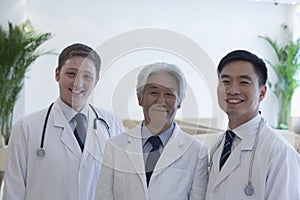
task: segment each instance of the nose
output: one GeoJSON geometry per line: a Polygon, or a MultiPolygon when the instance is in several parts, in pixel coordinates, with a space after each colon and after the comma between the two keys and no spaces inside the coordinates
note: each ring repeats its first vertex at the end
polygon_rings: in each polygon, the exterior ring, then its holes
{"type": "Polygon", "coordinates": [[[234,82],[229,85],[225,87],[225,90],[227,94],[232,95],[240,94],[240,88],[238,83],[236,82],[234,82]]]}
{"type": "Polygon", "coordinates": [[[81,87],[83,83],[83,79],[82,78],[78,73],[76,77],[75,76],[74,85],[73,83],[74,87],[80,88],[78,87],[81,87]]]}
{"type": "Polygon", "coordinates": [[[166,99],[164,94],[163,93],[159,93],[161,94],[158,94],[156,99],[156,103],[161,105],[165,105],[166,99]]]}

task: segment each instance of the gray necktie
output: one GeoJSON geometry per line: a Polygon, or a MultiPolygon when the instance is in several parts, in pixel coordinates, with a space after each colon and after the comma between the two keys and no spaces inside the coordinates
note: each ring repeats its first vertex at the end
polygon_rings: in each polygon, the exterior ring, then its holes
{"type": "Polygon", "coordinates": [[[74,132],[74,134],[77,140],[82,151],[83,151],[85,141],[86,133],[85,120],[85,115],[81,113],[79,113],[74,116],[74,120],[76,121],[76,126],[74,132]]]}
{"type": "Polygon", "coordinates": [[[161,138],[160,140],[159,136],[151,136],[148,140],[152,144],[152,148],[153,147],[148,155],[145,166],[147,182],[147,186],[148,185],[152,174],[156,164],[160,156],[159,148],[161,145],[161,138]]]}

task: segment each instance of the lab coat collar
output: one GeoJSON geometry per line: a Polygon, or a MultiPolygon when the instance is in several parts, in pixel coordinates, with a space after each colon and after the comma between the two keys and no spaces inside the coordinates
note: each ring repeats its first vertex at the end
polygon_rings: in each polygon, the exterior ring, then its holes
{"type": "Polygon", "coordinates": [[[154,170],[153,175],[154,176],[159,173],[165,168],[176,160],[181,156],[190,145],[191,144],[188,144],[184,145],[184,142],[183,135],[179,133],[181,131],[178,125],[176,124],[173,132],[160,157],[156,165],[154,170]],[[186,147],[186,149],[184,150],[181,148],[186,147]]]}
{"type": "Polygon", "coordinates": [[[240,135],[242,139],[239,144],[235,147],[222,169],[223,170],[219,171],[219,161],[222,150],[223,150],[224,140],[223,138],[223,141],[219,147],[215,152],[215,154],[212,159],[213,159],[213,168],[212,172],[213,172],[216,179],[214,184],[214,188],[215,187],[223,181],[227,177],[240,165],[241,165],[241,159],[243,152],[248,151],[252,151],[254,148],[255,139],[257,132],[258,126],[261,119],[261,115],[260,117],[259,115],[254,118],[246,123],[240,126],[233,130],[234,132],[239,134],[240,135]]]}
{"type": "Polygon", "coordinates": [[[125,133],[123,134],[128,134],[128,144],[129,145],[125,146],[125,150],[129,159],[134,167],[135,172],[137,173],[144,188],[144,191],[147,191],[146,179],[145,172],[145,165],[143,157],[142,143],[141,126],[141,122],[139,125],[125,133]]]}
{"type": "Polygon", "coordinates": [[[241,139],[245,138],[249,133],[252,133],[256,131],[254,130],[258,128],[259,121],[260,122],[261,117],[262,116],[258,115],[256,116],[247,122],[239,126],[232,130],[237,136],[241,139]]]}
{"type": "MultiPolygon", "coordinates": [[[[61,129],[62,130],[61,135],[61,140],[72,153],[80,160],[81,158],[82,153],[77,141],[75,137],[73,137],[73,131],[72,131],[68,121],[66,119],[63,113],[59,104],[58,100],[56,100],[53,106],[53,116],[54,126],[61,129]]],[[[49,134],[57,134],[53,132],[49,134]]]]}
{"type": "Polygon", "coordinates": [[[90,107],[89,109],[88,126],[85,144],[83,154],[85,160],[90,153],[96,160],[101,161],[102,159],[105,144],[108,138],[107,134],[102,133],[107,130],[102,126],[100,127],[99,125],[96,130],[95,130],[93,126],[94,124],[94,120],[96,117],[90,107]]]}
{"type": "Polygon", "coordinates": [[[107,130],[103,130],[99,127],[98,126],[97,132],[97,134],[93,127],[93,120],[95,117],[90,107],[86,107],[89,109],[87,113],[88,113],[88,119],[89,119],[88,123],[86,139],[85,144],[84,151],[82,152],[75,137],[73,137],[73,132],[70,127],[69,123],[66,119],[63,113],[59,104],[58,100],[54,102],[53,110],[54,122],[54,126],[61,128],[62,128],[61,140],[68,148],[78,159],[83,161],[87,158],[90,153],[96,160],[101,161],[102,157],[103,148],[104,148],[107,137],[106,135],[101,132],[107,130]],[[94,141],[99,141],[97,142],[94,141]]]}
{"type": "Polygon", "coordinates": [[[259,115],[257,115],[257,116],[245,123],[233,129],[233,132],[238,135],[241,139],[242,140],[246,141],[244,142],[240,141],[241,146],[241,150],[252,150],[254,145],[255,137],[257,133],[259,124],[262,117],[259,115]]]}
{"type": "MultiPolygon", "coordinates": [[[[175,127],[171,137],[170,138],[159,159],[155,167],[154,171],[152,175],[154,177],[160,173],[176,160],[190,147],[190,143],[184,140],[183,135],[179,133],[181,131],[177,124],[175,124],[175,127]]],[[[128,145],[124,148],[135,169],[140,178],[140,179],[146,190],[147,188],[145,176],[145,165],[143,157],[142,144],[141,128],[141,124],[127,133],[131,137],[128,137],[128,145]]],[[[151,184],[151,180],[150,179],[149,188],[151,184]]],[[[191,138],[190,142],[192,143],[193,141],[191,138]]]]}

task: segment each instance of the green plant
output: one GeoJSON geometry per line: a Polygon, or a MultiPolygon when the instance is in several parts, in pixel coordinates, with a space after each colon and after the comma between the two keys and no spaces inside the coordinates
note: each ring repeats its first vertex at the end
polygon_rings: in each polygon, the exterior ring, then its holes
{"type": "Polygon", "coordinates": [[[281,25],[282,35],[282,42],[280,43],[266,36],[259,36],[263,39],[268,42],[274,50],[276,55],[277,61],[273,63],[269,61],[265,61],[272,67],[278,78],[274,86],[269,82],[269,84],[278,100],[279,105],[278,122],[277,128],[282,129],[288,129],[288,125],[291,111],[291,100],[294,93],[295,89],[299,87],[300,82],[297,76],[299,72],[300,66],[299,58],[300,54],[299,50],[300,48],[300,39],[293,41],[291,33],[287,25],[283,24],[281,25]]]}
{"type": "Polygon", "coordinates": [[[51,37],[51,33],[38,33],[32,26],[29,20],[19,25],[14,25],[8,21],[8,30],[4,30],[4,28],[0,26],[0,119],[1,133],[5,139],[5,143],[7,144],[9,138],[12,125],[13,113],[14,106],[18,98],[18,96],[23,87],[23,82],[27,71],[30,65],[39,57],[50,52],[44,52],[40,50],[37,50],[39,46],[49,39],[51,37]]]}

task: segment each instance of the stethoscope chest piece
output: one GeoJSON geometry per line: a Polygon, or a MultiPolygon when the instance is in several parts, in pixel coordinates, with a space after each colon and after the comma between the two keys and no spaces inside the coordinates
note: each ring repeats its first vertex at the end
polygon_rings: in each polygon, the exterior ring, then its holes
{"type": "Polygon", "coordinates": [[[45,150],[41,148],[39,148],[36,153],[38,157],[42,157],[41,158],[45,156],[45,150]]]}
{"type": "Polygon", "coordinates": [[[245,194],[248,196],[249,196],[253,195],[254,191],[254,187],[253,186],[248,184],[244,190],[245,194]]]}

